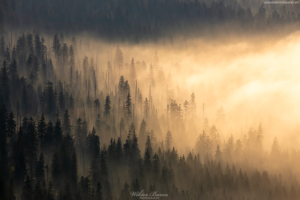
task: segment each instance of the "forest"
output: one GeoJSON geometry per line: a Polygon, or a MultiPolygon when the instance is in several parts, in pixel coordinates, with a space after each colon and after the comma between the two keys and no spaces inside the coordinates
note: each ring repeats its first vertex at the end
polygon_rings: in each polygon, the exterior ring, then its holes
{"type": "MultiPolygon", "coordinates": [[[[24,200],[41,199],[86,199],[90,200],[99,199],[109,200],[114,199],[139,199],[132,192],[148,194],[153,198],[170,199],[299,199],[300,187],[297,176],[298,172],[291,167],[293,160],[300,157],[296,150],[291,156],[280,148],[279,142],[276,137],[269,152],[264,150],[264,130],[261,124],[249,129],[242,138],[222,137],[216,125],[209,125],[208,118],[202,119],[201,129],[196,131],[198,135],[188,152],[177,146],[185,141],[186,136],[199,121],[196,110],[196,93],[191,93],[182,104],[175,102],[174,91],[167,86],[166,96],[160,98],[156,92],[172,80],[171,75],[165,76],[163,69],[158,67],[159,55],[155,50],[152,63],[136,61],[132,58],[127,62],[120,46],[115,47],[112,60],[107,62],[105,67],[98,66],[95,58],[83,55],[76,37],[65,38],[63,33],[52,35],[51,46],[47,46],[43,35],[27,33],[18,37],[12,49],[7,48],[11,37],[2,37],[0,43],[1,70],[0,147],[1,156],[0,173],[0,199],[20,199],[24,200]],[[271,164],[278,167],[265,167],[271,164]]],[[[219,109],[216,123],[221,126],[225,119],[224,109],[219,109]]]]}
{"type": "Polygon", "coordinates": [[[67,0],[0,0],[0,200],[124,200],[139,199],[184,200],[296,200],[300,198],[300,153],[299,149],[300,135],[299,85],[298,78],[300,61],[296,53],[300,51],[300,19],[299,4],[282,5],[268,4],[261,0],[246,1],[241,0],[67,0]]]}
{"type": "Polygon", "coordinates": [[[299,4],[293,5],[286,5],[264,4],[264,1],[258,0],[253,1],[225,0],[221,1],[201,0],[132,0],[128,1],[120,0],[78,0],[74,1],[70,0],[30,0],[26,1],[20,0],[2,0],[0,3],[0,28],[5,27],[16,30],[26,30],[29,28],[41,31],[61,32],[78,33],[85,31],[107,39],[111,41],[119,40],[124,41],[133,41],[137,42],[145,40],[156,40],[162,37],[171,38],[178,34],[181,35],[187,34],[188,30],[204,35],[212,32],[206,33],[206,29],[214,25],[217,27],[225,25],[225,29],[247,32],[253,30],[261,32],[266,29],[278,29],[290,25],[299,25],[300,16],[299,11],[299,4]]]}

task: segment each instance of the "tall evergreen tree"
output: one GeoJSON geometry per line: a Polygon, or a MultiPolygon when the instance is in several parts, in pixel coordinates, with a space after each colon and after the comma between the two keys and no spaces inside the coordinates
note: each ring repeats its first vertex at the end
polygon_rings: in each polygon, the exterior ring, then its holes
{"type": "Polygon", "coordinates": [[[165,142],[166,146],[166,150],[168,151],[171,150],[172,146],[172,142],[173,138],[172,140],[172,135],[170,131],[168,131],[166,137],[165,142]]]}
{"type": "Polygon", "coordinates": [[[70,119],[68,111],[68,109],[66,109],[64,114],[63,123],[63,131],[65,134],[70,133],[71,133],[71,126],[70,119]]]}
{"type": "Polygon", "coordinates": [[[7,110],[4,104],[3,103],[0,107],[0,194],[6,195],[6,183],[8,176],[8,165],[7,167],[8,161],[7,142],[7,123],[8,115],[7,110]]]}
{"type": "Polygon", "coordinates": [[[27,133],[26,137],[28,137],[27,142],[28,143],[25,143],[27,147],[27,153],[29,161],[30,170],[31,174],[31,177],[33,177],[33,174],[36,163],[35,164],[36,160],[38,147],[38,139],[36,127],[35,122],[31,117],[30,119],[27,128],[27,133]]]}
{"type": "Polygon", "coordinates": [[[25,181],[24,185],[22,189],[22,192],[21,199],[24,200],[22,199],[27,200],[32,200],[33,198],[33,191],[32,182],[29,177],[28,175],[25,181]]]}
{"type": "Polygon", "coordinates": [[[41,181],[44,180],[45,169],[44,168],[44,156],[42,152],[39,157],[39,159],[37,163],[36,172],[36,176],[37,180],[41,181]]]}
{"type": "Polygon", "coordinates": [[[108,94],[105,100],[104,110],[104,114],[107,118],[108,117],[110,116],[111,108],[111,102],[110,97],[108,94]]]}
{"type": "MultiPolygon", "coordinates": [[[[9,107],[10,109],[10,87],[9,89],[10,81],[8,71],[6,65],[6,61],[3,62],[3,67],[1,68],[0,77],[0,89],[1,93],[0,94],[2,97],[3,101],[8,109],[9,107]]],[[[1,102],[1,98],[0,96],[0,100],[1,102]]]]}
{"type": "Polygon", "coordinates": [[[42,114],[38,124],[38,136],[40,141],[41,149],[43,152],[43,148],[45,144],[45,141],[44,141],[46,133],[47,127],[47,125],[45,121],[44,115],[42,114]]]}
{"type": "Polygon", "coordinates": [[[63,136],[62,131],[61,124],[60,120],[57,120],[55,124],[53,136],[53,142],[54,146],[58,146],[62,139],[62,134],[63,136]]]}
{"type": "Polygon", "coordinates": [[[127,117],[129,117],[129,119],[132,115],[132,104],[131,99],[130,92],[129,92],[126,98],[126,102],[125,107],[126,107],[127,117]]]}
{"type": "Polygon", "coordinates": [[[151,159],[153,156],[152,144],[151,143],[150,137],[148,134],[147,139],[145,145],[145,150],[146,152],[148,148],[148,152],[151,159]]]}
{"type": "Polygon", "coordinates": [[[13,159],[15,171],[13,176],[15,181],[17,185],[23,184],[26,174],[26,161],[24,145],[24,141],[23,136],[24,138],[22,126],[20,127],[17,140],[14,144],[13,153],[13,159]]]}

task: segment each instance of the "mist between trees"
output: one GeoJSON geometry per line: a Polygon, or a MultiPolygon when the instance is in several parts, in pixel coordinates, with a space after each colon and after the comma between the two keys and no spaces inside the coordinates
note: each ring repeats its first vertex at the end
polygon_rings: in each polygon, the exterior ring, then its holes
{"type": "Polygon", "coordinates": [[[133,191],[157,192],[169,195],[160,199],[299,199],[300,187],[298,182],[299,172],[297,166],[298,152],[289,153],[280,147],[280,141],[274,138],[271,149],[264,148],[264,127],[259,123],[252,127],[248,127],[240,137],[222,133],[226,130],[226,116],[223,106],[218,110],[216,119],[210,119],[205,104],[198,103],[197,96],[202,94],[193,91],[186,95],[182,88],[177,86],[177,76],[173,78],[171,69],[167,74],[161,64],[159,52],[155,51],[143,58],[129,57],[121,46],[102,46],[103,53],[91,43],[86,44],[76,37],[64,37],[64,33],[56,34],[50,40],[38,34],[27,33],[13,39],[17,42],[10,48],[7,45],[10,37],[1,37],[0,44],[1,72],[0,77],[1,86],[0,131],[0,186],[0,199],[91,199],[135,199],[129,195],[133,191]],[[105,49],[114,48],[114,53],[106,53],[105,49]],[[177,99],[186,99],[179,104],[177,99]]]}

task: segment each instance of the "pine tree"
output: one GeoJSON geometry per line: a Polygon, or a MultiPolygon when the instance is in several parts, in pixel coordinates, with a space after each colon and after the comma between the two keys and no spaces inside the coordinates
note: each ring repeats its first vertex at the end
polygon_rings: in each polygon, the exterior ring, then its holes
{"type": "Polygon", "coordinates": [[[74,49],[72,45],[70,45],[69,50],[69,56],[70,60],[69,63],[71,67],[75,67],[75,54],[74,49]]]}
{"type": "Polygon", "coordinates": [[[131,146],[132,152],[133,162],[137,162],[140,156],[140,150],[138,144],[138,139],[135,133],[135,131],[133,131],[132,142],[132,148],[131,146]]]}
{"type": "Polygon", "coordinates": [[[16,137],[16,123],[15,121],[13,112],[10,112],[9,117],[8,115],[7,126],[7,135],[10,140],[10,149],[15,141],[16,137]]]}
{"type": "Polygon", "coordinates": [[[168,130],[165,141],[166,146],[166,150],[169,151],[171,150],[172,146],[172,141],[173,141],[171,132],[169,131],[168,130]]]}
{"type": "Polygon", "coordinates": [[[36,172],[36,176],[37,180],[41,181],[44,180],[45,169],[44,168],[44,156],[42,152],[39,157],[39,159],[37,163],[36,172]]]}
{"type": "Polygon", "coordinates": [[[123,189],[121,190],[121,194],[120,195],[123,200],[130,200],[131,198],[129,188],[129,184],[128,186],[127,181],[124,185],[123,189]]]}
{"type": "Polygon", "coordinates": [[[38,144],[38,139],[36,127],[35,122],[32,118],[30,118],[27,129],[27,135],[26,137],[28,138],[26,143],[25,143],[27,147],[27,154],[29,159],[29,163],[31,175],[32,178],[33,176],[33,170],[35,165],[35,161],[37,156],[38,144]]]}
{"type": "Polygon", "coordinates": [[[62,131],[61,124],[60,120],[57,120],[55,124],[53,136],[53,142],[54,146],[58,146],[62,139],[62,134],[63,136],[62,131]]]}
{"type": "Polygon", "coordinates": [[[7,141],[7,124],[8,114],[5,105],[1,105],[0,108],[0,194],[6,195],[6,181],[8,177],[8,160],[7,141]]]}
{"type": "MultiPolygon", "coordinates": [[[[143,119],[140,126],[139,135],[139,140],[141,145],[142,143],[141,147],[145,147],[144,146],[144,145],[146,141],[146,132],[147,124],[145,120],[143,119]]],[[[143,149],[145,148],[142,148],[143,149]]]]}
{"type": "Polygon", "coordinates": [[[13,151],[13,159],[15,171],[13,176],[16,183],[18,185],[22,183],[23,185],[23,181],[26,175],[26,161],[24,145],[24,141],[23,137],[24,137],[23,133],[23,129],[24,128],[20,127],[17,140],[14,144],[13,151]]]}
{"type": "Polygon", "coordinates": [[[35,55],[31,54],[29,54],[29,56],[26,62],[26,69],[27,75],[30,80],[30,82],[32,85],[35,84],[38,78],[39,64],[40,64],[37,57],[35,55]]]}
{"type": "Polygon", "coordinates": [[[155,86],[154,71],[152,65],[150,65],[149,77],[150,83],[151,86],[155,87],[155,86]]]}
{"type": "Polygon", "coordinates": [[[110,97],[108,94],[105,100],[104,113],[104,114],[107,118],[108,117],[110,116],[111,108],[111,102],[110,97]]]}
{"type": "Polygon", "coordinates": [[[94,107],[97,114],[98,116],[100,109],[100,101],[98,98],[94,100],[94,107]]]}
{"type": "Polygon", "coordinates": [[[156,152],[153,157],[153,176],[155,181],[157,182],[159,180],[160,172],[160,164],[159,157],[156,152]]]}
{"type": "Polygon", "coordinates": [[[145,145],[145,150],[146,152],[148,148],[149,155],[151,159],[153,155],[153,154],[151,142],[150,137],[148,134],[147,139],[145,145]]]}
{"type": "Polygon", "coordinates": [[[55,186],[57,189],[59,186],[61,173],[61,169],[60,165],[59,156],[57,152],[54,152],[53,157],[52,155],[51,170],[51,176],[55,186]]]}
{"type": "Polygon", "coordinates": [[[271,156],[273,159],[277,159],[280,155],[280,148],[277,138],[275,137],[273,142],[271,152],[271,156]]]}
{"type": "Polygon", "coordinates": [[[72,45],[74,49],[75,55],[77,52],[77,42],[75,37],[73,35],[72,40],[72,45]]]}
{"type": "Polygon", "coordinates": [[[38,137],[40,141],[41,149],[43,152],[43,148],[45,143],[44,138],[45,140],[46,131],[47,129],[45,119],[43,114],[42,114],[38,124],[38,137]]]}
{"type": "Polygon", "coordinates": [[[77,164],[77,156],[75,151],[74,151],[71,158],[70,163],[71,163],[69,171],[69,181],[71,184],[72,189],[75,190],[77,185],[77,175],[78,171],[77,164]]]}
{"type": "Polygon", "coordinates": [[[108,177],[107,178],[108,174],[108,171],[106,159],[106,151],[101,151],[100,156],[100,165],[101,177],[101,181],[102,179],[105,183],[105,179],[106,181],[108,177]]]}
{"type": "Polygon", "coordinates": [[[23,200],[32,200],[33,196],[32,194],[33,194],[32,182],[31,181],[28,175],[25,181],[24,185],[22,189],[22,193],[21,198],[23,200]]]}
{"type": "Polygon", "coordinates": [[[101,188],[102,190],[100,182],[97,183],[97,188],[96,192],[95,199],[100,200],[102,200],[102,195],[101,188]]]}
{"type": "Polygon", "coordinates": [[[68,67],[69,62],[68,64],[69,60],[69,49],[67,45],[67,44],[64,43],[61,50],[62,61],[63,71],[67,65],[68,67]]]}
{"type": "Polygon", "coordinates": [[[133,57],[131,61],[130,71],[130,75],[131,83],[135,81],[136,79],[136,71],[133,57]]]}
{"type": "Polygon", "coordinates": [[[7,47],[6,46],[5,55],[4,56],[7,63],[10,63],[11,61],[9,48],[7,47]]]}
{"type": "Polygon", "coordinates": [[[125,81],[124,80],[124,76],[121,76],[119,82],[118,89],[119,95],[122,101],[125,99],[124,92],[125,81]]]}
{"type": "Polygon", "coordinates": [[[47,127],[44,139],[45,149],[47,149],[51,146],[53,145],[54,135],[54,129],[53,125],[51,121],[49,121],[49,124],[48,122],[47,127]]]}
{"type": "Polygon", "coordinates": [[[132,115],[132,107],[131,98],[130,91],[127,96],[126,101],[125,108],[126,106],[127,116],[130,118],[132,115]]]}
{"type": "Polygon", "coordinates": [[[152,165],[150,152],[148,148],[147,147],[144,155],[144,166],[146,170],[148,173],[151,172],[152,168],[152,165]]]}
{"type": "Polygon", "coordinates": [[[72,95],[73,94],[71,94],[69,102],[69,107],[70,111],[73,111],[74,109],[74,99],[72,95]]]}
{"type": "Polygon", "coordinates": [[[65,134],[70,133],[71,133],[71,127],[70,118],[68,113],[68,109],[66,109],[64,114],[63,125],[63,131],[65,134]]]}
{"type": "Polygon", "coordinates": [[[57,60],[60,56],[60,47],[61,47],[59,39],[58,34],[55,34],[54,38],[53,39],[53,44],[52,48],[56,58],[57,60]]]}
{"type": "Polygon", "coordinates": [[[16,200],[15,191],[14,183],[12,179],[11,178],[8,184],[7,196],[7,200],[16,200]]]}
{"type": "Polygon", "coordinates": [[[145,118],[148,119],[149,113],[149,102],[147,98],[146,98],[144,102],[144,108],[145,118]]]}
{"type": "Polygon", "coordinates": [[[47,200],[55,200],[55,197],[53,185],[51,181],[50,180],[49,185],[47,191],[47,200]]]}
{"type": "Polygon", "coordinates": [[[261,152],[263,147],[263,138],[264,140],[262,125],[261,127],[261,123],[260,123],[258,128],[257,137],[257,141],[258,151],[261,152]]]}
{"type": "Polygon", "coordinates": [[[99,137],[100,136],[96,135],[96,131],[94,127],[93,128],[92,133],[88,135],[86,142],[87,144],[86,143],[88,155],[90,155],[91,158],[98,158],[98,157],[100,154],[100,142],[99,137]]]}
{"type": "Polygon", "coordinates": [[[217,162],[221,162],[222,160],[222,153],[221,153],[219,145],[218,144],[217,149],[215,155],[215,161],[217,162]]]}
{"type": "Polygon", "coordinates": [[[36,56],[41,60],[42,56],[42,49],[41,42],[40,38],[38,34],[36,34],[34,40],[34,51],[36,56]]]}
{"type": "Polygon", "coordinates": [[[123,153],[123,152],[121,140],[120,136],[117,141],[116,150],[116,163],[119,163],[119,165],[122,159],[123,153]]]}
{"type": "MultiPolygon", "coordinates": [[[[3,101],[7,108],[10,108],[10,88],[9,90],[10,81],[7,68],[6,65],[6,61],[4,61],[3,64],[3,68],[1,68],[0,77],[0,89],[2,96],[3,101]]],[[[1,96],[0,98],[1,100],[1,96]]]]}
{"type": "Polygon", "coordinates": [[[63,92],[63,90],[60,90],[59,95],[59,101],[60,111],[64,111],[65,109],[65,98],[63,92]]]}
{"type": "Polygon", "coordinates": [[[194,116],[196,112],[196,108],[195,95],[196,94],[192,93],[190,99],[190,104],[189,102],[191,113],[192,111],[193,116],[194,116]]]}
{"type": "Polygon", "coordinates": [[[115,64],[122,73],[123,67],[123,60],[124,62],[123,53],[122,51],[118,46],[115,53],[115,64]]]}

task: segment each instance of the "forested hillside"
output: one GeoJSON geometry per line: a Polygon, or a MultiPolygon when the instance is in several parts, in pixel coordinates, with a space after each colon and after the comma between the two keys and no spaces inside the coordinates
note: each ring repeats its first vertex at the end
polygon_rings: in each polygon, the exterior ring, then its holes
{"type": "MultiPolygon", "coordinates": [[[[189,152],[179,151],[175,144],[184,143],[185,139],[192,131],[193,124],[199,123],[199,119],[196,115],[196,93],[192,93],[182,105],[174,100],[174,91],[167,87],[166,96],[159,97],[157,91],[169,84],[172,79],[170,75],[166,76],[163,69],[158,67],[159,58],[156,51],[152,64],[132,58],[129,65],[125,60],[121,47],[117,47],[112,59],[104,66],[98,66],[94,59],[80,54],[80,46],[75,36],[65,40],[63,33],[54,35],[51,46],[47,46],[43,35],[27,33],[20,36],[11,49],[8,45],[10,38],[1,37],[0,46],[1,71],[0,76],[0,106],[0,199],[20,199],[24,200],[41,199],[88,199],[134,199],[132,191],[148,194],[155,191],[159,194],[168,194],[161,199],[298,199],[300,194],[297,172],[291,167],[293,160],[299,158],[299,153],[295,152],[290,156],[280,148],[279,142],[275,137],[271,151],[264,151],[264,131],[261,125],[257,123],[257,128],[250,128],[247,134],[240,138],[221,138],[217,126],[208,124],[208,118],[202,121],[202,129],[196,131],[199,136],[189,152]]],[[[218,121],[224,121],[224,111],[220,109],[218,121]]]]}
{"type": "Polygon", "coordinates": [[[53,0],[49,1],[45,0],[32,0],[28,1],[16,0],[2,0],[0,3],[0,31],[14,29],[23,30],[34,29],[40,31],[48,31],[55,32],[60,31],[76,33],[87,31],[101,37],[111,40],[121,39],[122,40],[139,41],[145,39],[156,39],[162,37],[171,37],[178,34],[185,33],[194,32],[198,34],[204,34],[206,29],[212,26],[224,26],[231,31],[241,31],[246,32],[252,30],[259,31],[292,24],[299,25],[300,16],[299,13],[299,4],[288,5],[268,5],[258,1],[201,1],[155,0],[144,0],[146,1],[134,0],[127,1],[121,0],[78,0],[74,1],[70,0],[53,0]]]}

